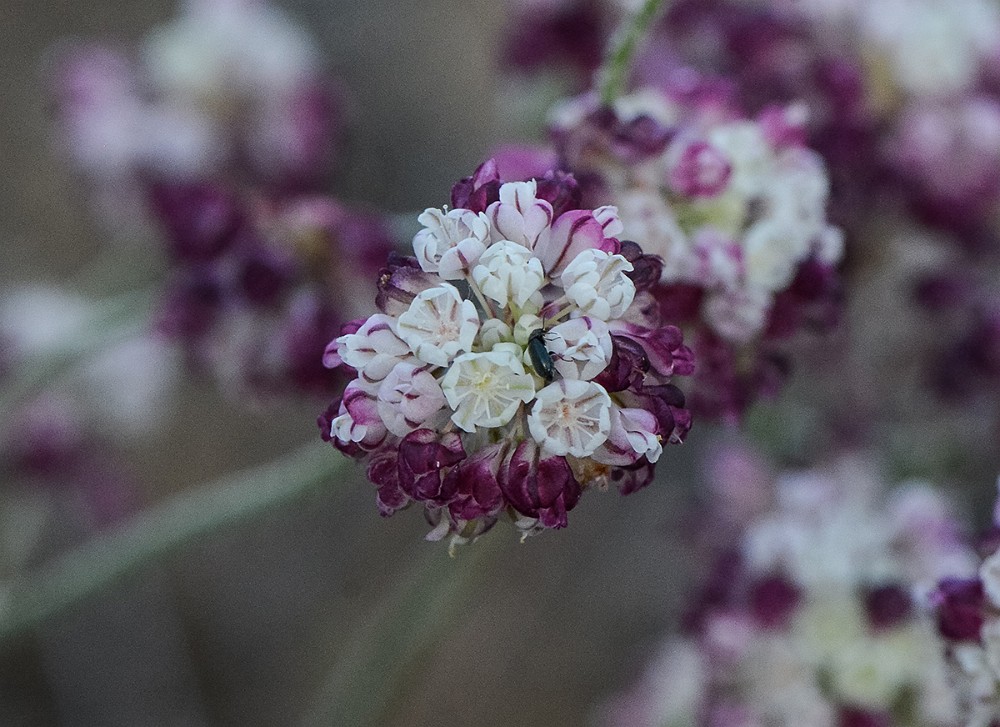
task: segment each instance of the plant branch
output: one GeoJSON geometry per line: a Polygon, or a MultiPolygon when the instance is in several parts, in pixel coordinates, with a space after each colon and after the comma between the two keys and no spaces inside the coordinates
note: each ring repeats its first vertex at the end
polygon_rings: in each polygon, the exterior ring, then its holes
{"type": "Polygon", "coordinates": [[[618,30],[610,42],[608,51],[597,78],[601,101],[604,105],[611,105],[623,92],[634,57],[651,24],[665,4],[665,0],[644,0],[642,5],[618,30]]]}
{"type": "Polygon", "coordinates": [[[38,625],[154,561],[175,551],[196,539],[257,516],[272,508],[292,501],[323,481],[331,478],[348,461],[318,444],[309,444],[278,460],[216,480],[143,512],[114,529],[56,558],[36,571],[21,576],[10,584],[0,607],[0,643],[38,625]]]}

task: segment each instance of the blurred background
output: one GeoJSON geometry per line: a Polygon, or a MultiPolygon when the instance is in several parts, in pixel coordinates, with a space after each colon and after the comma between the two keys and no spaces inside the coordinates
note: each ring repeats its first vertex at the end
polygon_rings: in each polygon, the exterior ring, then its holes
{"type": "MultiPolygon", "coordinates": [[[[119,579],[111,587],[0,646],[0,725],[273,725],[277,724],[542,725],[587,723],[605,699],[638,676],[655,637],[671,623],[691,564],[681,506],[697,487],[692,474],[701,444],[715,436],[706,431],[662,460],[656,483],[633,497],[593,493],[571,517],[572,528],[520,543],[512,532],[499,532],[450,559],[443,546],[423,542],[426,525],[415,509],[384,521],[375,515],[372,490],[358,467],[263,516],[200,538],[165,559],[119,579]]],[[[289,0],[281,5],[315,37],[326,67],[343,81],[349,125],[332,191],[341,198],[405,214],[443,203],[453,181],[470,173],[494,145],[535,125],[499,83],[494,67],[503,3],[289,0]]],[[[26,283],[85,288],[95,282],[87,267],[110,248],[106,233],[92,221],[85,194],[53,140],[53,109],[44,76],[55,46],[69,38],[133,44],[177,11],[170,2],[48,4],[7,0],[0,29],[2,120],[0,199],[1,285],[8,290],[26,283]]],[[[154,436],[130,439],[107,432],[120,463],[138,482],[133,507],[154,505],[234,470],[262,463],[305,443],[321,449],[314,422],[323,402],[280,403],[249,413],[207,380],[183,376],[167,398],[146,411],[154,436]]],[[[30,567],[87,538],[71,492],[54,489],[43,494],[48,507],[26,565],[30,567]]],[[[159,250],[147,247],[99,270],[151,280],[160,270],[159,250]],[[125,269],[134,256],[144,259],[139,274],[125,269]]]]}

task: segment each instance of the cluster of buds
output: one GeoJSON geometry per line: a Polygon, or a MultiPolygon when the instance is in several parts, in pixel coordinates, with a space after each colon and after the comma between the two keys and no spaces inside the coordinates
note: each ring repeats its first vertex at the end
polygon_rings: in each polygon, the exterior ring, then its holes
{"type": "Polygon", "coordinates": [[[952,679],[959,696],[964,727],[994,727],[1000,723],[1000,524],[995,512],[993,527],[981,541],[980,548],[983,559],[976,575],[957,574],[941,580],[933,597],[939,633],[947,646],[947,653],[952,679]]]}
{"type": "Polygon", "coordinates": [[[152,186],[152,205],[162,225],[173,267],[159,315],[159,329],[171,339],[180,342],[194,365],[237,392],[259,395],[298,392],[328,396],[343,386],[343,378],[321,366],[323,347],[345,322],[364,310],[358,301],[366,299],[363,281],[376,274],[392,246],[391,236],[379,217],[354,211],[325,196],[309,195],[273,199],[238,194],[219,184],[161,184],[152,186]]]}
{"type": "Polygon", "coordinates": [[[657,662],[630,694],[620,698],[610,711],[610,724],[642,725],[866,727],[902,725],[945,727],[957,723],[956,704],[948,686],[946,666],[930,619],[921,607],[942,572],[969,572],[974,567],[972,551],[965,545],[943,498],[923,482],[906,484],[884,499],[880,483],[862,462],[844,460],[836,469],[784,475],[777,480],[772,505],[746,523],[734,550],[721,558],[686,618],[685,634],[670,638],[657,662]]]}
{"type": "Polygon", "coordinates": [[[107,46],[72,44],[57,54],[52,81],[65,153],[91,183],[102,212],[110,217],[137,214],[133,190],[137,179],[195,180],[220,177],[283,190],[314,189],[326,179],[340,130],[340,112],[334,87],[324,75],[319,53],[304,30],[278,10],[262,0],[195,0],[184,3],[181,16],[154,30],[143,40],[137,60],[107,46]]]}
{"type": "Polygon", "coordinates": [[[418,219],[424,227],[413,239],[414,257],[393,257],[378,280],[377,314],[349,324],[327,349],[326,365],[354,370],[357,376],[319,420],[322,436],[343,452],[366,461],[368,478],[378,487],[378,509],[386,516],[415,501],[423,505],[434,528],[431,539],[453,534],[453,544],[480,535],[506,513],[525,534],[563,526],[585,487],[617,484],[624,494],[648,485],[664,444],[682,442],[691,422],[682,394],[669,380],[692,372],[692,356],[676,326],[664,325],[649,289],[660,279],[661,259],[644,254],[637,243],[617,239],[624,230],[614,207],[579,209],[579,190],[574,178],[556,172],[524,182],[502,183],[492,160],[452,188],[452,209],[427,209],[418,219]]]}
{"type": "Polygon", "coordinates": [[[574,99],[553,114],[553,134],[566,167],[588,182],[587,202],[615,203],[625,227],[644,241],[645,248],[665,260],[656,294],[667,316],[691,327],[693,347],[701,362],[691,402],[695,412],[735,420],[758,393],[774,390],[782,367],[775,362],[775,344],[808,323],[825,324],[837,318],[837,267],[843,246],[842,233],[826,221],[828,181],[822,159],[804,146],[804,108],[768,108],[755,121],[741,117],[725,97],[709,89],[674,91],[648,88],[618,99],[612,107],[601,106],[593,96],[574,99]]]}

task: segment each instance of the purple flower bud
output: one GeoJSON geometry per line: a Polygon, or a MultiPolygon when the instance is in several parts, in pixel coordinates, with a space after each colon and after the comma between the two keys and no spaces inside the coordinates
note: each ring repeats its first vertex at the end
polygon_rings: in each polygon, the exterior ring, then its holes
{"type": "Polygon", "coordinates": [[[581,2],[561,2],[529,8],[519,15],[508,29],[502,52],[505,67],[527,71],[534,71],[545,66],[562,66],[578,72],[581,78],[588,78],[601,62],[605,43],[605,18],[599,4],[590,0],[581,2]]]}
{"type": "Polygon", "coordinates": [[[851,706],[842,707],[838,716],[837,727],[893,727],[896,723],[891,714],[880,712],[870,711],[863,708],[851,706]]]}
{"type": "Polygon", "coordinates": [[[757,120],[767,141],[776,148],[802,147],[806,146],[808,135],[808,110],[801,105],[783,106],[772,105],[763,109],[758,116],[757,120]]]}
{"type": "Polygon", "coordinates": [[[611,482],[619,488],[620,494],[625,495],[633,494],[650,484],[653,480],[655,472],[655,465],[651,463],[644,456],[632,465],[614,468],[611,473],[611,482]]]}
{"type": "Polygon", "coordinates": [[[938,630],[944,638],[956,641],[979,641],[984,620],[985,594],[982,582],[977,578],[948,578],[941,581],[931,598],[936,610],[938,630]]]}
{"type": "Polygon", "coordinates": [[[375,303],[381,312],[388,315],[397,316],[409,309],[412,300],[420,293],[440,283],[439,279],[421,270],[417,260],[411,256],[403,256],[394,252],[389,255],[388,263],[380,272],[377,284],[378,291],[375,303]]]}
{"type": "Polygon", "coordinates": [[[82,430],[67,403],[49,398],[42,398],[21,409],[13,416],[3,445],[4,457],[18,473],[51,477],[70,470],[87,453],[82,430]]]}
{"type": "Polygon", "coordinates": [[[168,337],[188,341],[199,338],[206,333],[215,325],[224,303],[223,292],[217,278],[208,270],[200,270],[179,275],[168,283],[165,299],[161,304],[157,319],[157,328],[168,337]]]}
{"type": "Polygon", "coordinates": [[[177,260],[190,263],[206,262],[215,258],[234,242],[243,221],[243,215],[235,199],[225,190],[217,186],[203,183],[162,183],[152,183],[149,190],[151,206],[166,230],[170,251],[177,260]]]}
{"type": "Polygon", "coordinates": [[[754,617],[764,628],[773,629],[779,629],[786,626],[801,600],[801,593],[798,587],[791,581],[780,575],[774,575],[759,579],[750,585],[748,597],[750,609],[754,617]]]}
{"type": "Polygon", "coordinates": [[[619,243],[619,253],[633,265],[633,270],[626,274],[635,285],[637,291],[652,290],[660,281],[664,265],[663,259],[657,255],[643,254],[642,249],[636,242],[624,240],[619,243]]]}
{"type": "Polygon", "coordinates": [[[520,443],[501,469],[500,484],[503,493],[512,507],[524,516],[538,518],[543,526],[549,528],[561,528],[567,526],[567,514],[578,502],[581,490],[564,456],[554,456],[542,459],[538,446],[532,439],[520,443]]]}
{"type": "Polygon", "coordinates": [[[694,358],[690,349],[683,344],[683,335],[679,328],[671,325],[650,329],[630,324],[621,324],[612,329],[617,337],[626,338],[641,346],[648,360],[650,369],[658,375],[665,377],[676,375],[690,375],[694,369],[694,358]]]}
{"type": "Polygon", "coordinates": [[[455,493],[454,498],[449,505],[449,511],[453,518],[466,521],[494,517],[503,509],[505,503],[501,489],[498,474],[508,451],[508,446],[504,444],[496,444],[482,449],[458,464],[449,471],[445,488],[455,493]]]}
{"type": "Polygon", "coordinates": [[[718,149],[702,139],[683,143],[680,149],[671,152],[672,161],[667,173],[667,183],[674,192],[683,196],[697,198],[715,197],[723,191],[728,183],[732,170],[730,162],[718,149]]]}
{"type": "Polygon", "coordinates": [[[553,217],[557,218],[567,212],[581,209],[582,193],[579,183],[573,175],[562,171],[554,170],[546,173],[544,177],[536,178],[537,191],[535,197],[548,201],[553,209],[553,217]]]}
{"type": "Polygon", "coordinates": [[[874,629],[889,629],[907,621],[913,614],[913,602],[909,593],[901,584],[891,583],[867,589],[863,595],[865,607],[869,622],[874,629]]]}
{"type": "Polygon", "coordinates": [[[367,468],[367,477],[377,488],[377,504],[380,514],[384,517],[388,517],[398,510],[406,506],[410,501],[409,497],[400,486],[398,459],[399,453],[397,449],[390,446],[377,450],[373,452],[367,468]]]}
{"type": "Polygon", "coordinates": [[[603,386],[609,393],[617,392],[637,387],[643,380],[650,367],[648,358],[642,346],[637,342],[626,336],[612,335],[612,356],[606,368],[593,381],[603,386]]]}
{"type": "Polygon", "coordinates": [[[284,255],[275,250],[260,244],[255,244],[241,251],[236,262],[238,290],[244,299],[253,305],[269,307],[277,304],[292,282],[295,271],[295,261],[288,255],[284,255]]]}
{"type": "Polygon", "coordinates": [[[496,163],[493,159],[489,159],[478,167],[471,177],[464,178],[454,185],[451,192],[451,200],[453,208],[469,209],[475,212],[485,212],[489,205],[499,200],[499,191],[501,183],[496,163]]]}
{"type": "Polygon", "coordinates": [[[467,457],[460,437],[455,431],[441,435],[429,429],[418,429],[409,434],[400,442],[398,463],[400,487],[415,500],[426,501],[443,506],[448,504],[454,498],[456,481],[446,477],[446,469],[454,466],[467,457]]]}

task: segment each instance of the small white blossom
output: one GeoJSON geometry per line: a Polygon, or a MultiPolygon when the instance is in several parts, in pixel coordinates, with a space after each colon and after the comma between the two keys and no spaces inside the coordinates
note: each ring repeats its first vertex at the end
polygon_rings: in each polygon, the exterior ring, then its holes
{"type": "Polygon", "coordinates": [[[369,382],[378,382],[385,378],[398,362],[411,357],[410,347],[396,334],[396,320],[390,316],[382,314],[375,314],[368,319],[356,333],[342,336],[336,339],[338,346],[338,354],[343,362],[362,373],[362,378],[369,382]]]}
{"type": "Polygon", "coordinates": [[[588,249],[578,254],[562,273],[560,280],[569,300],[577,306],[582,313],[605,321],[620,317],[631,304],[635,296],[635,285],[625,274],[633,270],[633,265],[620,255],[611,255],[600,250],[588,249]]]}
{"type": "Polygon", "coordinates": [[[512,182],[501,185],[499,192],[499,201],[492,203],[485,213],[492,226],[492,242],[498,242],[504,240],[511,241],[532,251],[547,239],[553,220],[553,209],[549,203],[536,197],[537,186],[534,180],[525,182],[512,182]]]}
{"type": "Polygon", "coordinates": [[[417,219],[425,227],[414,237],[413,248],[419,264],[425,272],[437,273],[445,280],[462,279],[472,268],[487,248],[490,228],[485,215],[462,209],[455,209],[447,212],[429,207],[417,219]]]}
{"type": "Polygon", "coordinates": [[[671,281],[681,279],[685,261],[689,255],[690,244],[685,233],[680,226],[672,209],[656,191],[643,189],[629,189],[618,194],[618,211],[631,238],[642,241],[644,251],[650,254],[659,255],[664,261],[663,281],[671,281]]]}
{"type": "Polygon", "coordinates": [[[452,285],[444,284],[424,291],[415,297],[408,310],[399,316],[397,327],[399,335],[421,361],[437,366],[445,366],[462,351],[470,351],[479,328],[479,317],[474,304],[468,300],[463,300],[458,290],[452,285]]]}
{"type": "Polygon", "coordinates": [[[545,283],[545,277],[540,260],[532,255],[530,250],[519,244],[509,241],[501,241],[491,246],[482,256],[472,272],[473,279],[484,295],[505,307],[511,304],[522,309],[530,300],[535,299],[533,308],[538,309],[541,303],[539,292],[545,283]]]}
{"type": "Polygon", "coordinates": [[[552,355],[556,370],[565,378],[585,380],[591,380],[606,368],[611,359],[613,349],[609,326],[599,319],[584,316],[556,325],[545,334],[546,347],[552,355]]]}
{"type": "Polygon", "coordinates": [[[382,382],[378,391],[378,413],[391,433],[401,437],[423,425],[445,406],[445,398],[440,385],[433,375],[424,368],[420,368],[410,363],[399,363],[382,382]]]}
{"type": "Polygon", "coordinates": [[[519,348],[514,344],[500,344],[490,352],[465,354],[456,358],[442,380],[442,389],[449,405],[454,411],[451,420],[464,431],[473,432],[479,427],[497,427],[508,423],[514,415],[521,403],[530,402],[535,395],[533,378],[526,373],[517,355],[519,348]]]}
{"type": "Polygon", "coordinates": [[[746,233],[744,240],[745,268],[746,281],[748,285],[770,291],[779,291],[787,287],[793,279],[797,265],[809,252],[809,238],[804,238],[796,225],[783,219],[764,219],[752,225],[746,233]]]}
{"type": "Polygon", "coordinates": [[[709,297],[703,306],[703,316],[716,332],[728,340],[742,343],[748,341],[761,332],[773,301],[770,293],[761,289],[750,288],[719,292],[709,297]]]}
{"type": "Polygon", "coordinates": [[[485,321],[480,328],[479,339],[479,345],[481,349],[487,351],[491,350],[498,344],[504,342],[510,342],[514,335],[510,326],[500,319],[492,318],[485,321]]]}
{"type": "Polygon", "coordinates": [[[571,455],[577,457],[586,457],[594,453],[607,439],[610,429],[611,400],[606,390],[596,383],[576,380],[560,379],[537,392],[532,410],[528,417],[529,432],[546,452],[556,455],[571,455]]]}

